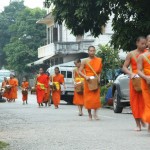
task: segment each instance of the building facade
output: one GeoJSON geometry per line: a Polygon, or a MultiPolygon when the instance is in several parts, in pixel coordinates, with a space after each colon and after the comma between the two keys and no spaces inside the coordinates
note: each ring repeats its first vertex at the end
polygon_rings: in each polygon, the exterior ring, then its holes
{"type": "Polygon", "coordinates": [[[39,60],[31,64],[37,65],[46,62],[50,64],[50,66],[51,66],[59,64],[64,63],[75,60],[77,58],[84,58],[88,56],[87,51],[88,47],[92,45],[96,47],[100,44],[102,45],[107,44],[110,40],[113,33],[111,26],[111,18],[107,25],[102,32],[104,33],[97,38],[93,38],[95,37],[91,36],[90,32],[86,33],[82,36],[74,36],[71,32],[65,25],[65,23],[62,23],[62,25],[60,25],[54,22],[54,19],[50,12],[45,17],[40,20],[37,21],[37,23],[46,25],[46,31],[47,35],[46,45],[42,46],[38,48],[38,56],[39,60]]]}

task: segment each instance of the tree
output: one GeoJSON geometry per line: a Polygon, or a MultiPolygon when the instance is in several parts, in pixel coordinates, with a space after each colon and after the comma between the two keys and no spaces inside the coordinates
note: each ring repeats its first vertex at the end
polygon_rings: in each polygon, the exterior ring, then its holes
{"type": "Polygon", "coordinates": [[[99,45],[97,52],[96,56],[97,54],[97,56],[102,58],[103,62],[103,68],[101,76],[101,80],[102,79],[104,80],[104,84],[108,83],[107,82],[107,80],[114,80],[116,76],[117,71],[116,73],[116,71],[120,68],[121,64],[121,61],[119,57],[118,50],[113,48],[108,45],[99,45]]]}
{"type": "Polygon", "coordinates": [[[23,10],[25,7],[23,3],[23,1],[19,2],[16,2],[10,3],[10,5],[6,7],[5,7],[4,11],[0,13],[0,68],[3,64],[4,66],[6,56],[5,55],[4,51],[3,50],[4,46],[8,43],[9,43],[11,36],[11,34],[9,30],[9,26],[13,24],[16,20],[16,18],[19,12],[23,10]]]}
{"type": "Polygon", "coordinates": [[[91,31],[91,34],[96,37],[102,34],[102,30],[103,28],[106,24],[109,19],[110,16],[113,16],[112,24],[114,32],[114,34],[112,37],[112,45],[116,48],[122,48],[129,51],[135,47],[134,42],[135,44],[135,39],[140,35],[144,35],[145,37],[148,33],[149,35],[150,27],[150,16],[149,18],[150,11],[149,7],[150,5],[150,1],[148,0],[108,0],[67,0],[49,0],[52,5],[54,5],[53,10],[53,14],[56,22],[60,24],[64,21],[67,26],[71,30],[74,35],[82,35],[86,32],[91,31]]]}
{"type": "Polygon", "coordinates": [[[16,17],[16,21],[12,24],[10,25],[8,30],[10,33],[11,37],[8,45],[7,43],[3,49],[6,55],[7,68],[12,69],[16,71],[21,73],[28,70],[27,69],[26,64],[27,64],[33,61],[37,60],[37,50],[39,46],[43,45],[44,39],[46,34],[45,27],[45,26],[38,24],[36,24],[36,21],[41,18],[46,14],[46,12],[38,8],[32,9],[26,7],[26,8],[21,11],[16,17]]]}

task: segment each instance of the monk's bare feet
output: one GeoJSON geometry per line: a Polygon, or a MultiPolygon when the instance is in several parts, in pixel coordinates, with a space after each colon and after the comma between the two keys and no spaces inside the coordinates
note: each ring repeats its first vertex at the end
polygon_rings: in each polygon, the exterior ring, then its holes
{"type": "Polygon", "coordinates": [[[89,115],[89,121],[92,121],[92,115],[89,115]]]}
{"type": "Polygon", "coordinates": [[[58,109],[60,107],[56,106],[55,105],[55,109],[58,109]]]}
{"type": "Polygon", "coordinates": [[[81,112],[79,112],[79,116],[83,116],[83,113],[81,112]]]}
{"type": "Polygon", "coordinates": [[[93,115],[94,119],[96,120],[100,120],[98,116],[97,115],[93,115]]]}
{"type": "Polygon", "coordinates": [[[137,131],[138,132],[142,130],[140,129],[142,128],[138,127],[133,131],[137,131]]]}

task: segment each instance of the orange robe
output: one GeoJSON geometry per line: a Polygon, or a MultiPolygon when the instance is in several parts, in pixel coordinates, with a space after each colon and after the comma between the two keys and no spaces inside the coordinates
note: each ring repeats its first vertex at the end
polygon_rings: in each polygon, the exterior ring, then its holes
{"type": "MultiPolygon", "coordinates": [[[[76,105],[84,105],[84,99],[83,94],[80,94],[75,91],[74,92],[74,96],[73,103],[76,105]]],[[[81,82],[82,77],[79,75],[80,74],[76,72],[79,70],[75,70],[75,81],[76,83],[81,82]],[[81,78],[81,79],[80,80],[80,78],[81,78]]]]}
{"type": "MultiPolygon", "coordinates": [[[[86,109],[97,109],[101,107],[100,94],[100,88],[97,90],[93,91],[89,90],[87,81],[85,81],[84,86],[84,105],[86,109]]],[[[99,73],[100,75],[102,68],[102,59],[100,58],[95,57],[94,59],[93,57],[92,61],[91,59],[89,63],[98,75],[99,73]]],[[[85,68],[84,66],[86,76],[95,76],[95,75],[87,64],[86,63],[85,68]]]]}
{"type": "MultiPolygon", "coordinates": [[[[9,82],[3,81],[2,84],[2,88],[6,88],[5,87],[8,83],[9,82]]],[[[6,90],[3,95],[3,97],[7,98],[8,100],[8,92],[6,90]]]]}
{"type": "Polygon", "coordinates": [[[47,93],[48,83],[49,77],[45,74],[41,74],[43,75],[38,75],[37,78],[36,90],[37,100],[38,103],[43,103],[44,98],[46,93],[47,93]]]}
{"type": "Polygon", "coordinates": [[[64,76],[61,74],[57,74],[59,75],[55,75],[53,78],[53,82],[58,82],[59,86],[59,90],[52,91],[52,99],[55,106],[58,106],[60,104],[61,94],[61,84],[64,83],[64,76]]]}
{"type": "MultiPolygon", "coordinates": [[[[130,103],[132,111],[134,118],[142,118],[143,113],[144,109],[144,102],[142,94],[142,92],[138,92],[134,89],[131,78],[130,80],[130,103]]],[[[136,60],[132,57],[130,63],[130,64],[132,68],[132,72],[136,74],[137,74],[137,64],[136,60]]],[[[135,56],[138,58],[139,56],[140,55],[135,56]]]]}
{"type": "Polygon", "coordinates": [[[13,78],[8,81],[10,86],[12,86],[9,93],[8,94],[8,99],[12,100],[15,99],[16,99],[16,85],[17,87],[16,79],[13,78]]]}
{"type": "MultiPolygon", "coordinates": [[[[145,104],[144,112],[142,118],[144,122],[150,123],[150,88],[148,88],[148,85],[144,79],[142,79],[141,84],[143,97],[144,99],[144,106],[145,104]]],[[[150,76],[150,65],[144,58],[143,63],[143,70],[145,75],[150,76]]],[[[150,55],[148,57],[150,60],[150,55]]]]}
{"type": "Polygon", "coordinates": [[[18,97],[17,93],[18,91],[18,80],[15,78],[14,77],[15,83],[14,95],[14,99],[17,99],[18,97]]]}
{"type": "Polygon", "coordinates": [[[50,81],[50,78],[48,78],[48,84],[47,93],[45,95],[43,102],[48,102],[50,99],[50,83],[49,85],[50,81]]]}
{"type": "MultiPolygon", "coordinates": [[[[22,87],[21,85],[23,91],[25,88],[27,90],[29,87],[29,83],[26,81],[24,82],[22,82],[22,87]]],[[[28,99],[28,94],[22,94],[22,100],[25,101],[28,99]]]]}

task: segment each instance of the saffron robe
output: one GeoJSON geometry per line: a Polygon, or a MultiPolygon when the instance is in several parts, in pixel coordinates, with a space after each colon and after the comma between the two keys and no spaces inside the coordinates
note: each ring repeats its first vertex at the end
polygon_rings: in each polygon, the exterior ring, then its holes
{"type": "MultiPolygon", "coordinates": [[[[130,79],[130,104],[131,108],[134,118],[142,118],[143,113],[144,109],[144,102],[142,94],[142,92],[137,92],[134,88],[132,83],[132,79],[130,79]]],[[[132,70],[133,73],[136,74],[137,74],[137,62],[134,57],[132,57],[131,58],[130,63],[132,70]]],[[[137,55],[135,57],[138,58],[141,54],[137,55]]]]}
{"type": "Polygon", "coordinates": [[[57,106],[60,104],[61,94],[61,84],[65,83],[64,82],[64,76],[61,74],[57,74],[59,75],[55,75],[52,77],[53,79],[52,78],[53,82],[57,82],[56,83],[59,88],[60,89],[52,91],[52,97],[53,103],[56,107],[57,106]]]}
{"type": "Polygon", "coordinates": [[[12,100],[16,99],[16,91],[17,83],[15,78],[12,78],[8,80],[8,82],[11,87],[10,92],[8,94],[8,99],[12,100]]]}
{"type": "MultiPolygon", "coordinates": [[[[150,124],[150,85],[148,85],[146,81],[143,79],[142,78],[141,84],[143,97],[144,99],[144,110],[142,118],[144,122],[146,122],[150,124]]],[[[150,65],[144,58],[143,60],[143,71],[146,76],[150,76],[150,65]]],[[[148,56],[147,56],[150,61],[150,55],[148,56]]]]}
{"type": "MultiPolygon", "coordinates": [[[[28,90],[29,86],[29,83],[26,81],[21,83],[23,84],[21,86],[23,91],[24,89],[27,90],[28,90]]],[[[28,99],[28,94],[22,94],[22,100],[25,101],[28,99]]]]}
{"type": "MultiPolygon", "coordinates": [[[[84,105],[84,100],[83,93],[80,93],[82,94],[75,92],[77,91],[74,91],[74,95],[73,102],[75,105],[84,105]]],[[[80,82],[84,82],[84,78],[82,78],[79,74],[78,69],[75,69],[74,71],[75,77],[74,81],[77,83],[80,82]]]]}
{"type": "MultiPolygon", "coordinates": [[[[84,105],[86,109],[97,109],[101,107],[100,94],[100,88],[97,88],[99,89],[93,91],[89,90],[88,83],[89,82],[85,81],[84,86],[84,105]]],[[[102,59],[97,57],[94,57],[93,59],[88,62],[97,74],[100,74],[102,70],[102,59]]],[[[91,76],[95,76],[95,75],[91,69],[88,65],[89,64],[85,64],[85,67],[84,68],[86,76],[90,77],[91,76]]]]}
{"type": "Polygon", "coordinates": [[[36,91],[37,99],[37,103],[40,103],[38,104],[43,103],[44,98],[46,93],[47,93],[48,84],[49,78],[46,74],[41,74],[43,75],[37,75],[36,91]]]}

